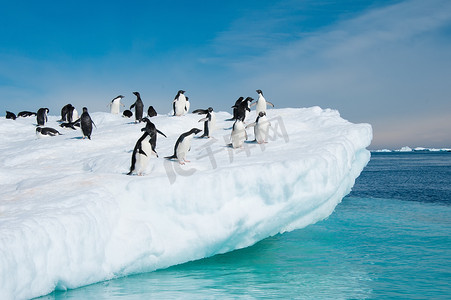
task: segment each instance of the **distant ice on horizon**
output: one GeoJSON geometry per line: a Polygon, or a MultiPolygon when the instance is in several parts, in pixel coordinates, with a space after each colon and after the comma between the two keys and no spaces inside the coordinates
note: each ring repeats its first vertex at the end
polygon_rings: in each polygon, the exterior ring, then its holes
{"type": "MultiPolygon", "coordinates": [[[[187,159],[192,161],[183,166],[162,158],[173,153],[174,144],[180,134],[194,127],[202,129],[201,116],[190,114],[180,117],[160,115],[150,119],[168,138],[158,135],[157,146],[158,158],[152,157],[144,176],[127,176],[134,146],[144,126],[121,116],[102,112],[90,112],[96,126],[90,140],[83,140],[80,130],[63,129],[58,126],[58,116],[49,116],[48,127],[58,128],[63,135],[41,139],[35,137],[35,118],[0,119],[0,183],[0,288],[2,299],[24,299],[45,295],[56,289],[70,289],[125,275],[151,271],[249,246],[269,236],[306,227],[329,216],[345,195],[349,193],[356,179],[370,159],[370,153],[366,148],[371,144],[372,130],[370,124],[353,124],[341,118],[337,111],[312,107],[293,109],[268,109],[267,114],[271,125],[269,143],[260,145],[253,142],[253,130],[248,131],[249,138],[243,149],[232,149],[226,146],[230,141],[231,122],[224,121],[232,116],[224,112],[217,112],[217,128],[210,139],[193,138],[187,159]]],[[[255,121],[255,111],[251,111],[247,123],[255,121]]]]}

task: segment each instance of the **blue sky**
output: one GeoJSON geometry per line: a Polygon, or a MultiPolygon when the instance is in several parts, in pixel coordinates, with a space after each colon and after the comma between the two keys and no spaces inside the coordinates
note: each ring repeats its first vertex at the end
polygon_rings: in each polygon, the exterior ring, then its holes
{"type": "Polygon", "coordinates": [[[80,111],[84,105],[91,111],[107,111],[106,106],[115,95],[124,94],[127,107],[134,102],[133,91],[139,91],[146,106],[153,105],[159,113],[168,113],[177,90],[184,89],[191,100],[193,109],[211,106],[216,110],[231,111],[230,107],[239,96],[257,96],[255,89],[262,89],[266,97],[278,107],[308,107],[316,105],[339,110],[343,118],[355,123],[371,123],[375,132],[371,149],[389,148],[396,149],[404,146],[451,147],[451,0],[375,1],[120,1],[110,2],[80,1],[0,1],[0,115],[6,111],[36,110],[41,107],[49,107],[51,114],[58,115],[62,106],[71,102],[80,111]]]}

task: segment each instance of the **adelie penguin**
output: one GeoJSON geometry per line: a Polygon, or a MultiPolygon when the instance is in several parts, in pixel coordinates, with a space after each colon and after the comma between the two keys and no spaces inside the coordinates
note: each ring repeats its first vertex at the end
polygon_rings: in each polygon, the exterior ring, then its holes
{"type": "Polygon", "coordinates": [[[152,117],[157,116],[157,113],[153,106],[149,106],[148,111],[147,110],[148,117],[152,117]]]}
{"type": "Polygon", "coordinates": [[[80,123],[81,129],[83,133],[83,140],[86,136],[89,139],[91,139],[92,127],[93,124],[95,127],[95,123],[92,120],[88,112],[88,109],[85,107],[83,107],[83,112],[79,120],[76,121],[77,122],[79,121],[80,123]]]}
{"type": "Polygon", "coordinates": [[[37,127],[36,130],[36,134],[38,138],[49,137],[55,136],[58,135],[62,135],[57,130],[49,127],[37,127]]]}
{"type": "Polygon", "coordinates": [[[215,128],[216,124],[216,117],[212,107],[207,108],[209,109],[198,109],[193,111],[193,113],[196,113],[200,115],[205,114],[206,114],[206,117],[198,121],[199,122],[204,122],[204,132],[201,138],[205,137],[209,138],[211,133],[212,133],[215,128]]]}
{"type": "Polygon", "coordinates": [[[40,108],[37,112],[37,125],[39,126],[43,126],[48,120],[47,113],[48,115],[49,109],[47,108],[40,108]]]}
{"type": "MultiPolygon", "coordinates": [[[[140,130],[146,132],[147,132],[151,135],[150,142],[152,149],[156,154],[156,150],[157,132],[165,137],[167,137],[163,132],[159,131],[153,123],[147,118],[143,118],[143,121],[146,122],[146,126],[140,130]]],[[[156,155],[157,157],[159,156],[157,155],[156,155]]]]}
{"type": "Polygon", "coordinates": [[[130,106],[130,111],[134,106],[135,108],[135,123],[141,122],[143,117],[143,112],[144,106],[140,96],[140,93],[138,92],[133,92],[133,93],[137,98],[135,102],[135,103],[130,106]]]}
{"type": "Polygon", "coordinates": [[[186,160],[186,156],[191,147],[190,144],[191,144],[191,140],[193,136],[200,132],[201,132],[201,130],[197,128],[193,128],[189,131],[184,133],[178,138],[174,147],[174,153],[172,156],[164,157],[167,159],[177,159],[181,165],[185,164],[185,162],[189,162],[190,161],[186,160]]]}
{"type": "Polygon", "coordinates": [[[110,105],[110,113],[113,114],[119,114],[120,112],[120,106],[126,107],[125,106],[122,102],[121,104],[121,99],[125,97],[123,95],[119,95],[113,99],[109,105],[110,105]]]}
{"type": "Polygon", "coordinates": [[[246,126],[246,128],[250,127],[254,127],[254,129],[255,141],[260,144],[265,143],[267,142],[268,138],[270,123],[267,119],[266,114],[265,112],[260,112],[256,119],[256,121],[246,126]]]}
{"type": "Polygon", "coordinates": [[[67,122],[68,120],[68,114],[71,107],[74,107],[70,104],[66,104],[66,105],[62,107],[61,112],[61,119],[58,121],[63,122],[67,122]]]}
{"type": "Polygon", "coordinates": [[[273,107],[275,105],[265,99],[261,90],[256,90],[257,94],[258,92],[259,97],[257,101],[250,106],[252,106],[256,105],[256,111],[257,117],[261,111],[266,113],[267,104],[273,107]]]}
{"type": "Polygon", "coordinates": [[[231,142],[230,146],[232,146],[232,148],[241,148],[243,145],[245,140],[247,140],[247,135],[242,119],[237,119],[239,120],[236,120],[233,126],[231,136],[231,142]]]}
{"type": "Polygon", "coordinates": [[[153,132],[147,128],[147,126],[143,128],[144,134],[140,137],[136,143],[133,151],[130,170],[126,175],[131,175],[135,173],[140,176],[143,174],[147,167],[150,159],[150,155],[153,154],[158,157],[158,156],[151,144],[151,140],[156,136],[156,132],[153,132]]]}
{"type": "Polygon", "coordinates": [[[173,101],[173,108],[174,116],[181,116],[185,114],[187,110],[187,106],[186,108],[187,102],[185,94],[184,96],[185,91],[181,90],[179,90],[173,101]]]}
{"type": "Polygon", "coordinates": [[[123,117],[131,118],[133,115],[132,111],[128,110],[124,110],[123,115],[123,117]]]}
{"type": "Polygon", "coordinates": [[[36,116],[36,113],[34,112],[26,111],[22,111],[18,113],[18,117],[25,117],[36,116]]]}
{"type": "Polygon", "coordinates": [[[6,112],[6,119],[10,119],[14,120],[16,119],[16,115],[14,113],[7,111],[6,112]]]}
{"type": "Polygon", "coordinates": [[[241,120],[243,123],[247,117],[247,116],[250,111],[250,104],[254,99],[250,97],[245,98],[247,99],[242,100],[237,104],[239,105],[236,104],[240,99],[237,100],[237,101],[234,106],[231,107],[234,108],[234,120],[241,120]]]}

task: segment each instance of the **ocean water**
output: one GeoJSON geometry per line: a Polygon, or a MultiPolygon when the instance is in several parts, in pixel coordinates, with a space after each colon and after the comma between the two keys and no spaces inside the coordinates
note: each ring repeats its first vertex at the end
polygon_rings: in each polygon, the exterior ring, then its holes
{"type": "Polygon", "coordinates": [[[371,160],[356,182],[352,192],[339,204],[334,212],[328,219],[302,229],[268,238],[251,247],[153,272],[116,279],[68,291],[57,291],[40,299],[151,299],[188,298],[215,299],[219,298],[350,299],[451,299],[451,153],[373,153],[371,160]]]}

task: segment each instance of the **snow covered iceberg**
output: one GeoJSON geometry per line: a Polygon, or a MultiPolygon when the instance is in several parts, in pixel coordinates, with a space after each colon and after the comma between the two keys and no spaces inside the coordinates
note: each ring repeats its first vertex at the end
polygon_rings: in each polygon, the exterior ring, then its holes
{"type": "MultiPolygon", "coordinates": [[[[146,176],[126,176],[130,165],[131,152],[143,126],[117,115],[99,112],[90,114],[97,126],[92,135],[92,140],[81,140],[81,131],[61,130],[64,135],[36,140],[34,118],[11,120],[0,118],[0,184],[0,290],[4,299],[37,297],[59,289],[73,288],[128,274],[151,271],[249,246],[269,236],[305,227],[329,216],[345,195],[349,193],[356,179],[371,157],[367,148],[372,140],[371,126],[367,124],[353,124],[341,118],[338,111],[314,107],[298,109],[272,109],[267,112],[271,125],[269,143],[260,145],[248,141],[243,149],[233,150],[225,145],[229,142],[231,122],[224,121],[231,115],[223,112],[217,114],[217,129],[211,139],[193,139],[188,159],[192,161],[184,166],[161,157],[173,154],[174,143],[180,134],[194,127],[202,128],[198,114],[179,117],[160,115],[151,119],[157,127],[169,137],[158,136],[157,148],[160,158],[152,157],[146,176]]],[[[58,128],[57,116],[50,116],[47,126],[58,128]]],[[[255,112],[251,112],[248,122],[255,120],[255,112]]],[[[253,131],[249,130],[249,140],[253,140],[253,131]]]]}

